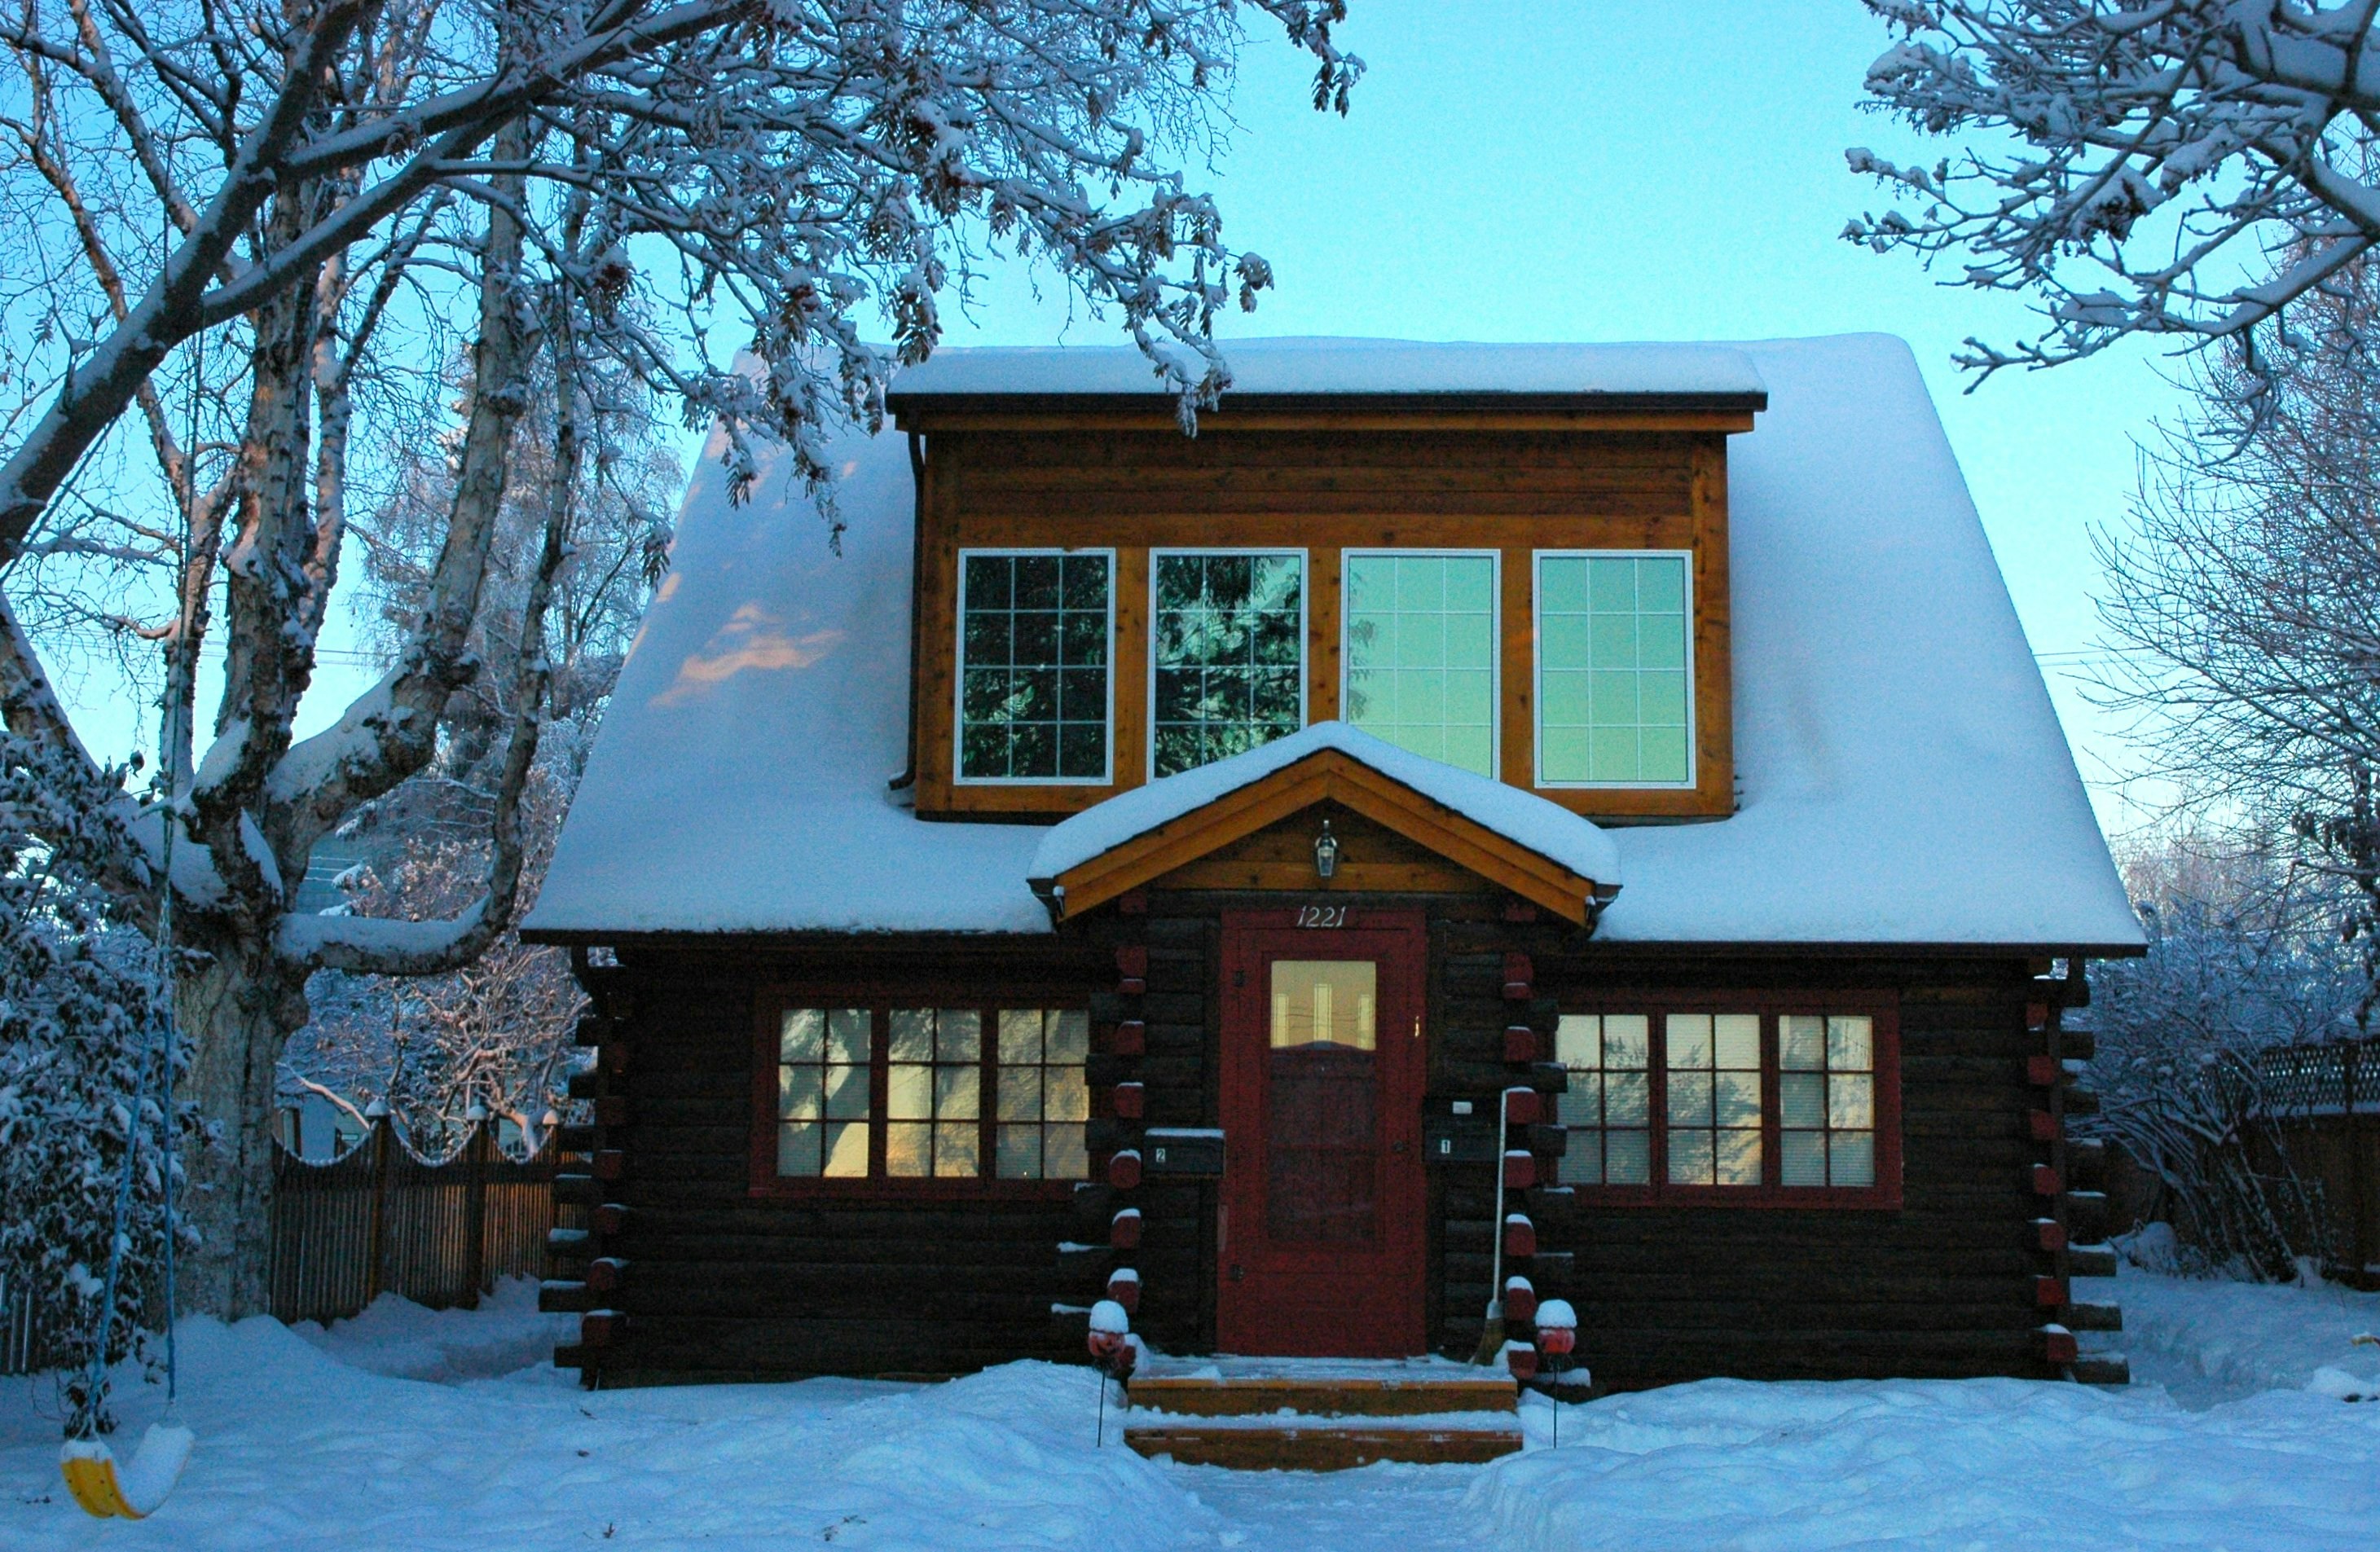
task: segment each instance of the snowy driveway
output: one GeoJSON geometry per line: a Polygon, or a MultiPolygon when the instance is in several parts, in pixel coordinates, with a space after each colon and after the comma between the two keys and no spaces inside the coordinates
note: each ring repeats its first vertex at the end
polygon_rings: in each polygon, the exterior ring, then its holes
{"type": "MultiPolygon", "coordinates": [[[[312,1340],[268,1321],[186,1327],[184,1417],[200,1435],[188,1476],[160,1513],[140,1524],[87,1522],[58,1487],[47,1383],[0,1385],[0,1547],[346,1552],[385,1549],[627,1547],[1078,1548],[1099,1552],[1164,1548],[1629,1548],[2068,1547],[2342,1548],[2380,1546],[2380,1404],[2348,1404],[2303,1388],[2292,1370],[2330,1359],[2338,1328],[2380,1325],[2380,1299],[2128,1279],[2124,1296],[2144,1314],[2132,1348],[2149,1379],[2166,1374],[2190,1408],[2153,1382],[2120,1392],[2011,1382],[1774,1385],[1712,1382],[1563,1409],[1560,1443],[1486,1467],[1378,1467],[1330,1476],[1246,1475],[1157,1464],[1092,1442],[1094,1392],[1084,1370],[1020,1364],[941,1388],[839,1382],[585,1393],[549,1368],[443,1383],[392,1376],[499,1367],[545,1337],[516,1310],[473,1316],[381,1312],[312,1340]]],[[[154,1402],[137,1392],[126,1403],[135,1434],[154,1402]]],[[[1533,1401],[1533,1443],[1544,1446],[1550,1413],[1533,1401]]]]}

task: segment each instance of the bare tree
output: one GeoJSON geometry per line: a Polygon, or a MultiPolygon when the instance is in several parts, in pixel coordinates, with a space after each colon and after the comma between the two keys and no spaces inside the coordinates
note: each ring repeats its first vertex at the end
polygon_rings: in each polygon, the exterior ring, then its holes
{"type": "Polygon", "coordinates": [[[2131,527],[2096,536],[2105,578],[2100,617],[2119,649],[2101,674],[2102,697],[2135,716],[2134,743],[2150,773],[2173,779],[2203,810],[2216,805],[2249,828],[2294,836],[2300,861],[2338,886],[2335,930],[2361,953],[2364,988],[2355,1013],[2363,1027],[2380,1026],[2380,274],[2361,262],[2341,273],[2339,289],[2301,305],[2292,333],[2251,367],[2234,345],[2192,362],[2193,406],[2146,449],[2131,527]]]}
{"type": "Polygon", "coordinates": [[[1870,104],[1927,135],[1957,138],[1961,149],[1929,165],[1894,163],[1863,147],[1848,153],[1852,170],[1876,176],[1902,203],[1851,222],[1845,236],[1880,251],[1905,249],[1958,264],[1959,284],[2035,297],[2044,325],[2035,337],[2003,346],[1971,338],[1960,362],[1984,375],[2012,363],[2040,368],[2090,355],[2131,334],[2174,336],[2189,345],[2246,337],[2309,297],[2329,293],[2380,238],[2380,186],[2368,155],[2380,124],[2376,0],[1863,0],[1899,37],[1866,74],[1870,104]],[[2275,273],[2263,255],[2286,247],[2289,260],[2275,273]]]}
{"type": "MultiPolygon", "coordinates": [[[[572,551],[597,379],[620,372],[726,429],[735,488],[754,478],[747,430],[772,434],[823,490],[825,441],[840,420],[875,424],[888,371],[931,350],[940,293],[991,250],[1047,262],[1133,334],[1190,417],[1229,382],[1208,334],[1215,312],[1269,284],[1263,261],[1225,245],[1218,209],[1167,163],[1209,148],[1247,14],[1269,17],[1318,61],[1317,106],[1341,106],[1360,66],[1331,41],[1342,0],[23,0],[0,32],[18,76],[3,103],[25,155],[1,168],[46,271],[78,278],[60,297],[121,299],[44,314],[22,294],[0,367],[19,400],[0,420],[0,570],[38,546],[62,490],[103,479],[162,380],[206,384],[222,429],[152,448],[165,484],[176,455],[192,471],[155,520],[180,561],[165,610],[167,757],[181,783],[108,880],[153,918],[162,828],[177,825],[176,919],[202,962],[181,984],[180,1019],[195,1042],[188,1085],[217,1143],[197,1159],[189,1303],[235,1316],[262,1308],[274,1067],[316,971],[436,976],[468,964],[504,936],[520,893],[528,849],[523,818],[554,674],[548,651],[516,652],[489,766],[487,868],[475,902],[441,921],[291,915],[293,889],[316,842],[434,763],[492,637],[547,644],[572,551]],[[322,734],[294,737],[358,486],[379,455],[375,406],[420,401],[388,387],[447,317],[469,349],[466,392],[442,425],[452,483],[434,556],[388,673],[322,734]],[[543,371],[560,418],[539,523],[508,622],[490,626],[517,434],[543,371]],[[225,688],[200,759],[191,664],[220,620],[225,688]],[[713,357],[719,330],[762,363],[755,376],[713,357]]],[[[24,630],[0,615],[0,713],[18,734],[82,757],[24,630]]],[[[121,509],[152,489],[128,476],[121,509]]]]}

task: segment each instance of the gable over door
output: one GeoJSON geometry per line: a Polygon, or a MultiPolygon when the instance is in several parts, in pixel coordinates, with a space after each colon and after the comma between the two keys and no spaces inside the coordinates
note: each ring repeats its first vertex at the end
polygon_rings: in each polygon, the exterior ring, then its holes
{"type": "Polygon", "coordinates": [[[1426,1059],[1423,1016],[1427,938],[1420,912],[1348,910],[1337,928],[1297,928],[1295,912],[1229,912],[1223,929],[1221,1111],[1232,1146],[1227,1157],[1219,1238],[1218,1343],[1226,1352],[1320,1356],[1408,1356],[1425,1351],[1425,1187],[1418,1132],[1426,1059]]]}

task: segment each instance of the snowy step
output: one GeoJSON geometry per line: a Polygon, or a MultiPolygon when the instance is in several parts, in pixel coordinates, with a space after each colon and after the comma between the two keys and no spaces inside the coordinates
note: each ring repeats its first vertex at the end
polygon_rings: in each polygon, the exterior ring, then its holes
{"type": "Polygon", "coordinates": [[[1351,1419],[1169,1417],[1127,1422],[1125,1443],[1143,1457],[1165,1457],[1182,1464],[1211,1465],[1241,1470],[1338,1471],[1385,1461],[1424,1464],[1483,1462],[1522,1450],[1524,1442],[1516,1418],[1495,1413],[1478,1413],[1452,1415],[1351,1419]]]}
{"type": "Polygon", "coordinates": [[[1160,1360],[1127,1383],[1132,1405],[1176,1416],[1277,1418],[1285,1412],[1307,1421],[1349,1417],[1406,1417],[1459,1413],[1513,1414],[1517,1406],[1517,1387],[1508,1373],[1439,1359],[1372,1361],[1224,1358],[1209,1360],[1160,1360]]]}

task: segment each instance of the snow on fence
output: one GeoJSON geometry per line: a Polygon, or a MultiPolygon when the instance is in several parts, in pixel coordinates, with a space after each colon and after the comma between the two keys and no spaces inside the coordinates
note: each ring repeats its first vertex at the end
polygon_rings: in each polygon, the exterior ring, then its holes
{"type": "Polygon", "coordinates": [[[516,1159],[497,1146],[492,1122],[480,1124],[449,1158],[433,1162],[416,1156],[396,1127],[381,1118],[357,1145],[334,1160],[312,1163],[284,1149],[276,1151],[272,1255],[272,1309],[277,1319],[325,1321],[351,1316],[385,1291],[433,1308],[471,1305],[503,1276],[542,1274],[548,1231],[557,1225],[551,1187],[557,1150],[552,1137],[536,1155],[516,1159]]]}
{"type": "Polygon", "coordinates": [[[2319,1189],[2329,1276],[2362,1287],[2380,1287],[2380,1040],[2367,1039],[2273,1048],[2253,1058],[2252,1109],[2267,1120],[2290,1168],[2319,1189]]]}

